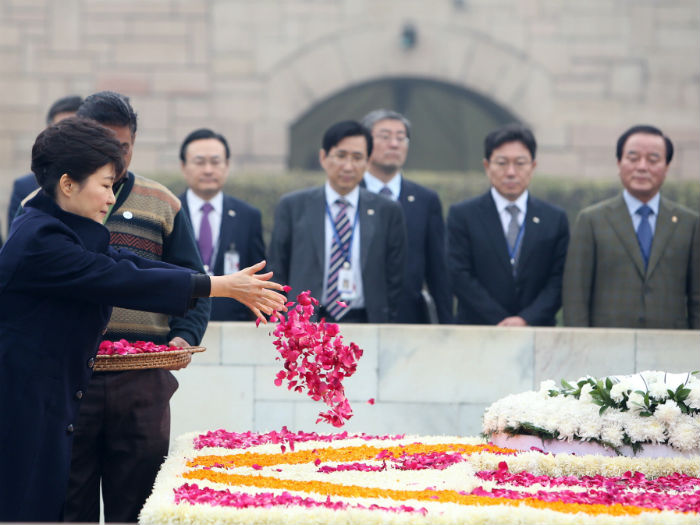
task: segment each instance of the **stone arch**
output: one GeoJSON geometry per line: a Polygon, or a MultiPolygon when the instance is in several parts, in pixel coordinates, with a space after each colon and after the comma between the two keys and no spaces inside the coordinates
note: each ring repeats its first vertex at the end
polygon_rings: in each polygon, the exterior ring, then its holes
{"type": "MultiPolygon", "coordinates": [[[[523,51],[478,32],[464,29],[447,30],[426,23],[417,25],[419,42],[413,49],[405,50],[398,45],[397,32],[389,31],[383,24],[370,25],[324,37],[308,43],[263,66],[266,75],[263,118],[259,125],[286,130],[313,107],[350,87],[388,78],[420,78],[457,87],[491,101],[536,129],[540,123],[547,122],[552,108],[552,83],[549,72],[541,65],[535,62],[523,51]]],[[[290,144],[289,133],[275,143],[283,143],[287,155],[280,161],[287,166],[290,144]]],[[[268,151],[267,155],[274,156],[278,152],[268,151]]]]}

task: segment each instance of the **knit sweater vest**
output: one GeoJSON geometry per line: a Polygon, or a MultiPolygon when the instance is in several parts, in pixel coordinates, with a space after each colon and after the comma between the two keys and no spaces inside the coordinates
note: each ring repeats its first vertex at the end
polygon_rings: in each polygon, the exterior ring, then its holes
{"type": "MultiPolygon", "coordinates": [[[[110,232],[110,245],[116,249],[125,248],[142,257],[162,261],[164,242],[172,234],[175,218],[181,207],[179,199],[161,184],[134,174],[134,183],[129,191],[127,181],[121,191],[128,191],[125,199],[121,195],[110,216],[105,224],[110,232]]],[[[167,344],[170,330],[168,315],[150,312],[131,310],[115,307],[104,337],[108,340],[125,339],[129,341],[150,341],[160,344],[167,344]]]]}

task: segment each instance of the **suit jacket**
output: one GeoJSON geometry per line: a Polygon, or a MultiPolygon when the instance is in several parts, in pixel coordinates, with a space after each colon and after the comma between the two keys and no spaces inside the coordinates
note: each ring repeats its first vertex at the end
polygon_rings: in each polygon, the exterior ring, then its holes
{"type": "MultiPolygon", "coordinates": [[[[265,249],[262,234],[262,227],[261,212],[256,208],[239,199],[224,194],[221,227],[218,237],[218,248],[212,272],[216,275],[224,275],[224,253],[232,248],[239,253],[241,270],[265,259],[265,249]]],[[[214,321],[242,321],[251,320],[255,317],[248,308],[236,300],[225,298],[213,298],[210,319],[214,321]]],[[[182,193],[180,198],[184,210],[191,220],[190,211],[187,204],[186,194],[182,193]]]]}
{"type": "Polygon", "coordinates": [[[524,232],[515,277],[513,273],[501,220],[491,194],[487,194],[453,205],[450,209],[447,222],[448,238],[448,259],[453,291],[458,300],[456,323],[493,325],[510,316],[520,316],[531,326],[552,326],[561,303],[562,278],[569,236],[568,221],[563,210],[531,196],[528,198],[524,232]]]}
{"type": "Polygon", "coordinates": [[[585,208],[577,218],[567,259],[564,282],[564,322],[570,326],[686,329],[700,329],[700,246],[698,214],[661,196],[648,266],[645,270],[633,223],[622,195],[585,208]]]}
{"type": "MultiPolygon", "coordinates": [[[[360,256],[365,306],[369,323],[380,323],[395,322],[397,318],[397,307],[400,300],[405,269],[406,235],[403,214],[399,205],[390,200],[360,188],[359,207],[360,256]]],[[[275,217],[269,253],[269,257],[275,280],[291,286],[295,295],[307,289],[311,291],[311,295],[320,300],[322,295],[325,257],[325,231],[326,203],[324,186],[294,192],[283,196],[275,210],[275,217]]]]}
{"type": "Polygon", "coordinates": [[[422,292],[423,285],[425,282],[436,306],[439,323],[452,323],[452,297],[446,259],[446,250],[445,227],[440,199],[434,191],[402,177],[398,201],[403,210],[407,233],[407,246],[406,269],[402,294],[398,310],[398,323],[425,323],[430,321],[426,316],[426,307],[422,292]]]}
{"type": "Polygon", "coordinates": [[[60,521],[69,473],[73,431],[82,397],[88,386],[99,341],[110,317],[111,305],[181,315],[191,306],[192,272],[164,263],[140,258],[128,251],[117,251],[109,246],[109,231],[97,222],[63,211],[45,193],[40,193],[27,204],[25,213],[15,220],[12,235],[0,253],[0,411],[0,466],[0,521],[60,521]]]}
{"type": "Polygon", "coordinates": [[[15,179],[8,209],[8,230],[22,202],[22,200],[39,187],[34,174],[32,172],[15,179]]]}

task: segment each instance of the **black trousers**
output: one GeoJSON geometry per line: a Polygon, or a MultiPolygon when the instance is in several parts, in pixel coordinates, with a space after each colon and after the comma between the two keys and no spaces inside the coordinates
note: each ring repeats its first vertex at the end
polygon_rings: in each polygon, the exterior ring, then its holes
{"type": "Polygon", "coordinates": [[[177,381],[171,372],[161,369],[95,373],[83,400],[75,430],[64,518],[68,522],[100,522],[100,482],[104,504],[105,522],[135,523],[145,501],[150,494],[158,471],[169,449],[170,419],[169,400],[177,388],[177,381]]]}

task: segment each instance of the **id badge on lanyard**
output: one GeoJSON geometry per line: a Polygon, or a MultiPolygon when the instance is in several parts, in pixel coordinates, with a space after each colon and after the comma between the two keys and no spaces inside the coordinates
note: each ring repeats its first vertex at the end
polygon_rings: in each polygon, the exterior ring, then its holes
{"type": "Polygon", "coordinates": [[[238,272],[240,269],[240,254],[236,251],[234,243],[231,243],[230,247],[224,254],[224,274],[226,275],[238,272]]]}
{"type": "Polygon", "coordinates": [[[341,298],[344,301],[349,301],[355,298],[357,294],[357,287],[351,265],[347,260],[338,273],[338,277],[337,288],[341,298]]]}

